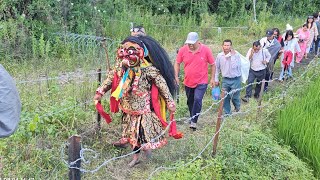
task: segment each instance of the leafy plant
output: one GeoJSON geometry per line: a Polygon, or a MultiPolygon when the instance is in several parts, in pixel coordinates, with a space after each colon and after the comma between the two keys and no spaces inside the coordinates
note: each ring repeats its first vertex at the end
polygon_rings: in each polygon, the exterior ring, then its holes
{"type": "Polygon", "coordinates": [[[221,164],[214,159],[205,159],[207,160],[202,159],[198,159],[194,161],[189,165],[185,166],[186,161],[179,161],[178,163],[174,164],[175,167],[179,167],[173,172],[168,172],[168,171],[158,174],[158,178],[152,178],[155,179],[173,180],[177,179],[182,180],[197,179],[201,180],[202,179],[215,179],[217,180],[222,179],[221,164]]]}

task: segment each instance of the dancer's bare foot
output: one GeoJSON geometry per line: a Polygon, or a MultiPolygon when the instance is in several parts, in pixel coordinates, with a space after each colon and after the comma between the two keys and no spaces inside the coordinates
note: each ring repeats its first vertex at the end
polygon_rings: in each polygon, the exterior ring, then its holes
{"type": "Polygon", "coordinates": [[[128,145],[128,141],[127,140],[122,138],[123,139],[121,139],[117,141],[112,143],[113,145],[113,146],[121,148],[126,148],[128,145]]]}
{"type": "Polygon", "coordinates": [[[134,154],[133,156],[133,160],[127,165],[131,168],[140,163],[139,159],[139,155],[138,154],[134,154]]]}
{"type": "Polygon", "coordinates": [[[147,159],[150,159],[152,155],[152,153],[151,149],[147,149],[149,150],[144,150],[145,155],[147,159]]]}
{"type": "Polygon", "coordinates": [[[131,168],[140,163],[140,161],[138,160],[133,160],[127,165],[131,168]]]}

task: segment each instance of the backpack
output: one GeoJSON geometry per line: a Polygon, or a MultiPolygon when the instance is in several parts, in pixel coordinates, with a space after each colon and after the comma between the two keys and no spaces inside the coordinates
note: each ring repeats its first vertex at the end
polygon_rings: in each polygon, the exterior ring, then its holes
{"type": "Polygon", "coordinates": [[[18,124],[20,120],[21,107],[21,103],[18,91],[17,90],[14,80],[1,64],[0,65],[0,138],[6,137],[11,135],[17,128],[18,124]]]}

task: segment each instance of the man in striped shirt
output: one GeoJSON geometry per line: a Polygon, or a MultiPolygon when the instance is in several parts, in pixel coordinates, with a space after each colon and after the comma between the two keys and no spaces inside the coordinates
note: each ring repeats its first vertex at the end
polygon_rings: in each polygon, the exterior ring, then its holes
{"type": "Polygon", "coordinates": [[[236,51],[232,49],[232,41],[227,39],[223,41],[223,52],[219,53],[216,59],[216,65],[215,82],[215,86],[219,86],[219,74],[221,71],[222,79],[222,89],[227,92],[228,92],[228,94],[225,98],[224,103],[224,110],[225,114],[231,114],[231,109],[230,100],[231,100],[235,108],[235,110],[237,113],[240,109],[241,102],[240,98],[241,78],[241,60],[239,54],[235,52],[236,51]]]}

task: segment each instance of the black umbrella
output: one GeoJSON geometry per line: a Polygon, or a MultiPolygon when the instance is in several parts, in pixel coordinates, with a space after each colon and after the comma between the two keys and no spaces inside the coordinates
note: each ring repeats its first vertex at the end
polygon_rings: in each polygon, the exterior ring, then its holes
{"type": "Polygon", "coordinates": [[[16,87],[15,82],[8,72],[6,71],[4,67],[0,64],[0,138],[10,136],[17,128],[18,124],[20,120],[21,106],[20,98],[16,87]]]}

